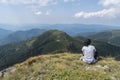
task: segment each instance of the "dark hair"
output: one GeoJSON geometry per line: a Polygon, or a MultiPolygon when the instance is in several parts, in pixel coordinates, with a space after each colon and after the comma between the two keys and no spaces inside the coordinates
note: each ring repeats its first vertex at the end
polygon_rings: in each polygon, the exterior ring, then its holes
{"type": "Polygon", "coordinates": [[[87,46],[91,44],[91,39],[87,39],[84,41],[84,45],[87,46]]]}

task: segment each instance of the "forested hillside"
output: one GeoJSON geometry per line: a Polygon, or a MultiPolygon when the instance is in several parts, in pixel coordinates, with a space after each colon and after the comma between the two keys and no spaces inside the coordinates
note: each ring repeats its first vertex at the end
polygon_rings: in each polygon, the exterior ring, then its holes
{"type": "Polygon", "coordinates": [[[89,38],[94,39],[100,41],[106,42],[112,44],[113,45],[120,46],[120,30],[112,30],[110,31],[106,31],[94,34],[94,35],[89,36],[89,38]]]}
{"type": "MultiPolygon", "coordinates": [[[[10,44],[3,46],[0,47],[0,70],[1,70],[8,67],[13,65],[17,63],[23,62],[24,61],[30,57],[36,56],[42,54],[47,54],[51,53],[54,54],[64,52],[80,53],[80,52],[83,45],[83,38],[78,38],[69,36],[68,34],[62,31],[56,30],[51,30],[49,31],[48,31],[37,37],[30,40],[24,41],[18,43],[10,44]]],[[[93,41],[93,43],[96,47],[98,51],[100,56],[106,56],[104,57],[110,56],[114,57],[119,55],[120,51],[120,48],[109,44],[104,42],[105,43],[97,41],[93,41]]]]}

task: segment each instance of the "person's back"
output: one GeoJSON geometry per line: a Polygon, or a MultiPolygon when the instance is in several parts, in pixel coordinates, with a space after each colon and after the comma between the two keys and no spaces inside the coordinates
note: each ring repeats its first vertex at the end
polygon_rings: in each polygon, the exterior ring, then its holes
{"type": "Polygon", "coordinates": [[[89,39],[87,39],[84,43],[85,46],[83,46],[82,51],[83,56],[81,57],[81,61],[82,60],[87,63],[95,63],[96,61],[95,56],[96,50],[94,46],[92,45],[91,44],[91,40],[89,39]]]}

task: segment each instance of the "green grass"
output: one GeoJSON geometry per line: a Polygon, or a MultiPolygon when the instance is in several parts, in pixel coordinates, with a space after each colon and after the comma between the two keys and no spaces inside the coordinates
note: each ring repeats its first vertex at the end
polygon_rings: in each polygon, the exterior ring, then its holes
{"type": "Polygon", "coordinates": [[[24,62],[23,63],[14,65],[15,69],[15,70],[11,72],[8,76],[5,77],[0,79],[1,80],[115,80],[120,80],[120,61],[113,60],[115,59],[113,58],[103,58],[95,64],[91,65],[85,63],[79,60],[79,59],[81,55],[79,54],[63,53],[61,54],[56,54],[42,55],[35,57],[30,58],[24,62]],[[105,66],[109,67],[105,69],[104,68],[105,66]]]}

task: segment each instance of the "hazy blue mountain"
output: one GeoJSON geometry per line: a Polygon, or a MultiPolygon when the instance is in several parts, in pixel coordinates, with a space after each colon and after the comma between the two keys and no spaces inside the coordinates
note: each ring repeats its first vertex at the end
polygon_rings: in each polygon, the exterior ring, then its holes
{"type": "Polygon", "coordinates": [[[25,26],[20,29],[29,29],[37,27],[35,28],[37,28],[50,30],[48,29],[56,29],[64,31],[69,34],[71,35],[75,35],[80,34],[84,36],[84,33],[86,36],[86,33],[90,33],[99,32],[106,30],[116,29],[120,29],[120,26],[112,26],[102,25],[98,25],[90,24],[92,25],[80,24],[52,24],[54,25],[50,24],[52,25],[48,24],[43,24],[39,25],[40,24],[36,25],[23,25],[25,26]]]}
{"type": "Polygon", "coordinates": [[[79,33],[73,36],[80,36],[87,37],[91,35],[93,35],[99,32],[82,32],[84,33],[79,33]]]}
{"type": "Polygon", "coordinates": [[[89,36],[89,38],[100,41],[107,42],[113,45],[120,46],[120,30],[109,30],[111,31],[106,31],[94,34],[94,35],[89,36]]]}
{"type": "Polygon", "coordinates": [[[19,25],[15,24],[17,25],[9,24],[0,24],[0,28],[7,30],[16,31],[20,29],[20,27],[24,26],[23,25],[19,25]]]}
{"type": "Polygon", "coordinates": [[[4,38],[5,37],[11,33],[13,32],[9,30],[7,30],[0,28],[0,39],[4,38]]]}
{"type": "Polygon", "coordinates": [[[45,31],[44,29],[30,29],[32,30],[22,31],[17,31],[10,34],[4,38],[0,40],[0,45],[5,45],[5,44],[17,42],[29,39],[31,39],[31,38],[39,35],[45,31]]]}
{"type": "Polygon", "coordinates": [[[89,25],[85,24],[23,24],[21,25],[5,25],[7,26],[3,28],[8,29],[12,30],[10,29],[15,30],[28,30],[36,28],[49,30],[52,29],[56,29],[64,31],[69,34],[71,35],[75,35],[75,36],[79,34],[84,36],[85,35],[86,37],[86,33],[88,35],[87,33],[102,32],[100,31],[109,30],[116,29],[120,29],[120,26],[116,26],[102,25],[88,24],[89,25]]]}
{"type": "MultiPolygon", "coordinates": [[[[62,31],[55,30],[51,30],[49,31],[48,31],[39,36],[34,38],[30,40],[24,41],[17,43],[5,45],[0,47],[0,69],[3,69],[7,67],[12,66],[12,65],[23,61],[29,58],[29,57],[36,56],[41,54],[45,54],[54,53],[52,54],[63,52],[67,52],[80,53],[81,49],[83,45],[83,40],[86,38],[80,37],[72,37],[70,36],[66,33],[62,31]]],[[[94,41],[93,42],[93,43],[96,47],[99,53],[99,55],[104,56],[114,56],[112,57],[119,55],[120,51],[120,47],[117,47],[104,42],[94,41]]]]}

